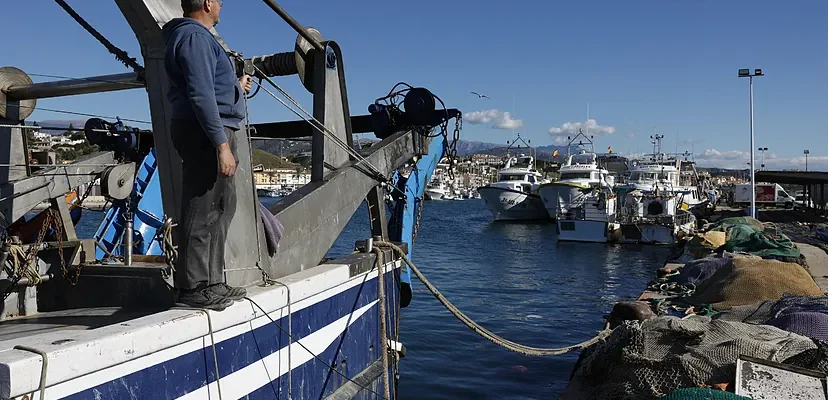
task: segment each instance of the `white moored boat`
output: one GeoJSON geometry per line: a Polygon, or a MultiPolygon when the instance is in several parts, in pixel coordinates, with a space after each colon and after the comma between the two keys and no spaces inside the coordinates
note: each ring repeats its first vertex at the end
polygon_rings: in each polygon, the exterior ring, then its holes
{"type": "Polygon", "coordinates": [[[669,155],[661,152],[661,135],[656,135],[654,141],[654,152],[633,162],[628,183],[618,186],[622,240],[626,243],[656,243],[669,244],[674,243],[684,235],[691,233],[695,227],[695,217],[688,209],[708,202],[701,195],[702,191],[695,169],[682,173],[682,160],[676,155],[669,155]]]}
{"type": "MultiPolygon", "coordinates": [[[[554,218],[560,214],[565,214],[568,210],[569,204],[580,203],[585,192],[592,188],[612,188],[614,184],[614,177],[610,175],[608,171],[599,165],[597,155],[592,148],[588,150],[583,148],[583,142],[579,142],[577,146],[579,150],[577,154],[569,155],[566,162],[560,169],[560,178],[555,182],[546,183],[540,186],[539,193],[549,214],[554,218]]],[[[581,136],[587,139],[591,148],[593,143],[580,132],[572,141],[581,136]]]]}
{"type": "Polygon", "coordinates": [[[560,241],[607,242],[614,238],[618,227],[615,221],[615,196],[612,190],[615,182],[609,171],[600,165],[592,142],[589,137],[580,132],[569,142],[570,151],[574,141],[581,137],[587,141],[590,149],[586,149],[582,140],[576,146],[577,154],[569,155],[565,164],[560,169],[560,177],[559,181],[542,185],[539,191],[548,213],[556,219],[560,241]]]}
{"type": "MultiPolygon", "coordinates": [[[[535,168],[535,162],[534,157],[521,154],[517,157],[510,157],[507,150],[506,164],[498,173],[498,178],[497,182],[478,188],[477,191],[484,200],[492,213],[495,221],[508,220],[546,220],[550,217],[538,193],[540,185],[548,182],[535,168]]],[[[518,134],[517,140],[523,141],[518,134]]]]}

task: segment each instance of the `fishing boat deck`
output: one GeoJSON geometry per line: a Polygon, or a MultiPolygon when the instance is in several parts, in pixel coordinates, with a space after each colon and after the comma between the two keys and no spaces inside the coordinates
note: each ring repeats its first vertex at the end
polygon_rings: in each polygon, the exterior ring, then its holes
{"type": "Polygon", "coordinates": [[[162,311],[158,309],[148,309],[138,310],[119,307],[103,307],[99,308],[91,308],[75,309],[47,312],[6,320],[0,323],[0,342],[47,333],[69,330],[89,330],[121,323],[162,311]]]}

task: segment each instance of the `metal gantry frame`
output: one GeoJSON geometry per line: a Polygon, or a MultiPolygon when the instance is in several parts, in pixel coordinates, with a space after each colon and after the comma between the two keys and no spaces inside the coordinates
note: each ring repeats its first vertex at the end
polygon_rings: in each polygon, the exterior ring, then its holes
{"type": "MultiPolygon", "coordinates": [[[[253,182],[250,146],[238,147],[239,167],[236,172],[238,206],[228,234],[225,266],[228,284],[245,285],[261,280],[260,268],[273,277],[280,277],[318,265],[358,207],[366,198],[371,206],[372,231],[387,240],[384,193],[377,176],[390,177],[400,167],[426,150],[420,133],[403,131],[386,138],[358,157],[342,148],[344,144],[353,149],[353,131],[371,131],[370,116],[351,117],[347,99],[342,53],[335,41],[324,41],[318,31],[305,29],[289,16],[273,1],[264,0],[300,34],[294,51],[238,60],[246,72],[268,80],[271,76],[298,75],[313,96],[312,115],[305,120],[259,124],[279,135],[288,125],[305,127],[301,131],[312,136],[313,150],[312,182],[270,208],[284,226],[279,252],[272,258],[268,258],[253,182]],[[271,62],[267,60],[290,61],[296,59],[297,63],[271,62]],[[366,173],[366,165],[370,165],[374,173],[366,173]]],[[[43,83],[13,85],[2,92],[10,105],[34,99],[144,88],[148,96],[164,213],[178,221],[181,180],[181,162],[171,142],[169,127],[171,108],[166,96],[167,80],[164,68],[164,44],[160,30],[170,20],[183,14],[178,0],[114,0],[138,39],[144,62],[143,74],[129,73],[107,75],[43,83]]],[[[16,198],[13,202],[0,200],[0,211],[11,209],[6,216],[13,218],[21,215],[43,200],[60,196],[81,184],[89,183],[102,171],[102,167],[82,166],[91,160],[98,164],[113,163],[112,154],[107,152],[60,169],[75,168],[72,179],[51,179],[44,174],[33,178],[7,167],[0,193],[16,198]],[[20,200],[20,192],[28,190],[26,200],[20,200]]],[[[24,144],[6,140],[8,164],[25,163],[24,144]]],[[[16,107],[8,107],[5,121],[16,124],[25,119],[16,107]]],[[[212,30],[229,54],[237,56],[217,34],[212,30]]],[[[7,137],[23,139],[25,135],[18,133],[7,137]]],[[[236,133],[246,140],[245,129],[236,133]]]]}

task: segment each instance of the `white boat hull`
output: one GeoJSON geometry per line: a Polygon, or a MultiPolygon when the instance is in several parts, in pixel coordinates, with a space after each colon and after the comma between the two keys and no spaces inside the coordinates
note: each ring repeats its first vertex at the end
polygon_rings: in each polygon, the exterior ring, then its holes
{"type": "Polygon", "coordinates": [[[542,201],[539,196],[525,193],[509,189],[487,186],[478,189],[480,196],[486,203],[495,220],[500,221],[535,220],[548,220],[550,217],[542,201]]]}
{"type": "MultiPolygon", "coordinates": [[[[237,302],[222,312],[187,309],[172,309],[92,329],[69,328],[59,331],[35,332],[1,342],[0,374],[2,398],[38,398],[42,364],[40,354],[12,349],[20,344],[45,351],[48,359],[46,399],[206,399],[273,398],[319,399],[340,387],[343,378],[321,379],[331,373],[328,366],[348,362],[347,376],[351,378],[379,362],[379,301],[399,298],[398,285],[400,262],[387,264],[385,279],[387,298],[379,299],[376,269],[356,274],[348,264],[326,264],[283,278],[280,283],[267,287],[250,287],[249,300],[237,302]]],[[[390,301],[386,308],[394,321],[396,306],[390,301]]],[[[72,309],[70,318],[83,318],[83,313],[72,309]]],[[[369,384],[375,391],[382,387],[377,379],[369,384]]],[[[392,323],[388,334],[394,336],[392,323]]]]}
{"type": "Polygon", "coordinates": [[[443,197],[447,194],[442,190],[438,190],[426,189],[425,192],[425,196],[427,200],[443,200],[443,197]]]}
{"type": "Polygon", "coordinates": [[[556,183],[541,186],[538,193],[546,209],[548,214],[553,216],[566,214],[569,210],[569,205],[575,203],[579,203],[584,196],[583,190],[589,187],[588,186],[577,184],[570,184],[558,182],[556,183]]]}
{"type": "Polygon", "coordinates": [[[615,223],[603,221],[585,220],[574,220],[561,219],[557,220],[558,240],[561,241],[587,242],[598,243],[605,243],[617,241],[616,231],[620,226],[615,223]]]}

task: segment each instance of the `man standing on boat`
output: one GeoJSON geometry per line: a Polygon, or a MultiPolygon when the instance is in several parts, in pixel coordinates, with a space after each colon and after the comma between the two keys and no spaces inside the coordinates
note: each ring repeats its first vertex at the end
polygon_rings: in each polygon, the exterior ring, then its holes
{"type": "Polygon", "coordinates": [[[218,23],[223,0],[181,0],[184,18],[176,18],[164,25],[162,32],[166,43],[165,68],[169,81],[168,98],[171,104],[171,138],[182,160],[183,179],[181,211],[179,217],[179,258],[175,273],[175,284],[179,292],[178,304],[194,307],[221,310],[246,296],[245,289],[231,287],[224,282],[224,248],[227,231],[236,207],[234,175],[238,161],[236,157],[235,137],[244,117],[244,93],[249,92],[252,81],[248,75],[237,78],[234,64],[221,45],[209,30],[218,23]]]}

